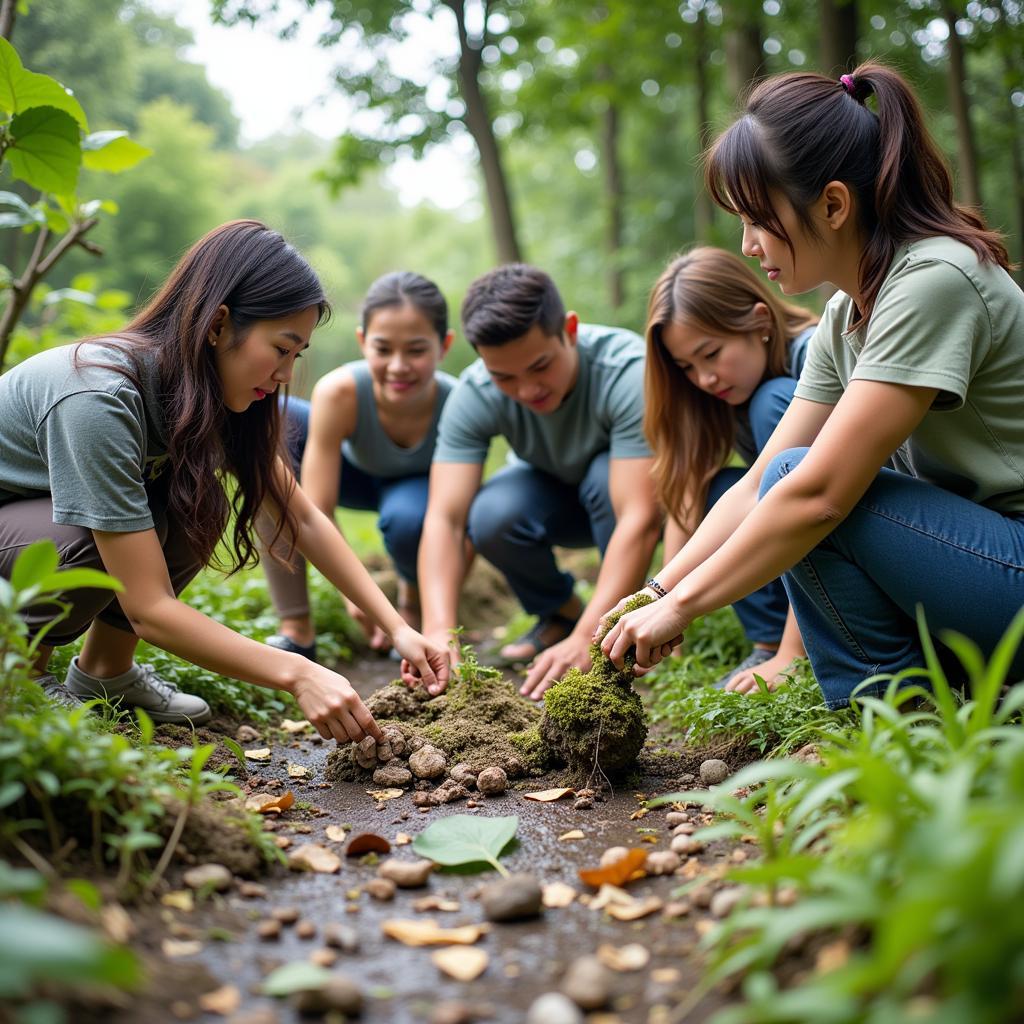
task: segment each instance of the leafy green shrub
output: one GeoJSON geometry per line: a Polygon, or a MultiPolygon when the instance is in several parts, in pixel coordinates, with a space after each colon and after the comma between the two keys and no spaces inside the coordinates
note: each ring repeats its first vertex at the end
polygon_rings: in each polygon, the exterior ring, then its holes
{"type": "Polygon", "coordinates": [[[705,938],[712,962],[700,994],[724,978],[743,978],[744,1004],[718,1013],[714,1024],[893,1024],[907,1020],[1007,1024],[1024,1019],[1024,735],[1020,725],[1024,682],[1004,691],[1010,664],[1024,634],[1023,610],[986,666],[977,648],[961,636],[942,637],[960,658],[970,678],[971,699],[961,702],[943,673],[922,624],[928,666],[890,678],[886,695],[859,701],[859,729],[821,740],[821,763],[780,760],[754,765],[730,779],[729,788],[684,795],[726,814],[725,820],[698,834],[708,838],[755,832],[761,842],[762,860],[733,871],[730,877],[768,895],[736,911],[705,938]],[[828,943],[831,956],[800,972],[791,987],[782,987],[773,971],[785,956],[828,943]],[[796,902],[782,907],[775,899],[782,884],[796,889],[796,902]]]}

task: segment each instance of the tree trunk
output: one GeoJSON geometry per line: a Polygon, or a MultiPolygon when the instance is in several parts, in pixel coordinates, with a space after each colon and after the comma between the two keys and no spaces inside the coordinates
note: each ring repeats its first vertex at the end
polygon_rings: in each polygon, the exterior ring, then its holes
{"type": "Polygon", "coordinates": [[[17,0],[3,0],[0,4],[0,36],[10,41],[13,33],[17,9],[17,0]]]}
{"type": "Polygon", "coordinates": [[[955,120],[958,144],[959,190],[962,201],[971,206],[981,209],[981,197],[978,178],[977,155],[969,113],[969,104],[965,88],[966,74],[963,45],[956,29],[956,23],[961,13],[951,3],[943,0],[942,13],[948,27],[948,69],[947,73],[950,104],[955,120]]]}
{"type": "MultiPolygon", "coordinates": [[[[697,10],[697,16],[694,26],[694,38],[696,50],[696,58],[694,62],[696,115],[701,156],[706,152],[711,142],[712,134],[709,112],[709,85],[707,71],[707,62],[703,59],[707,51],[707,36],[704,10],[697,10]]],[[[714,205],[703,183],[703,175],[696,175],[694,210],[694,234],[697,240],[709,243],[714,221],[714,205]]]]}
{"type": "Polygon", "coordinates": [[[856,55],[858,38],[858,13],[857,0],[819,0],[819,36],[820,42],[819,55],[821,71],[828,75],[836,75],[851,70],[857,63],[856,55]]]}
{"type": "MultiPolygon", "coordinates": [[[[1011,207],[1015,221],[1015,233],[1017,241],[1016,261],[1024,264],[1024,156],[1022,146],[1019,111],[1009,100],[1007,113],[1010,133],[1011,178],[1013,194],[1011,207]]],[[[1003,55],[1007,81],[1015,80],[1016,70],[1014,58],[1008,53],[1003,55]]],[[[1024,267],[1019,267],[1015,273],[1016,280],[1024,287],[1024,267]]]]}
{"type": "Polygon", "coordinates": [[[741,103],[752,87],[763,76],[763,43],[760,20],[757,9],[752,4],[745,8],[734,0],[725,7],[724,29],[727,85],[731,96],[735,97],[737,103],[741,103]]]}
{"type": "Polygon", "coordinates": [[[465,24],[465,0],[443,0],[455,15],[458,28],[460,50],[458,75],[461,94],[466,106],[465,123],[477,147],[484,180],[495,245],[499,262],[519,262],[522,258],[505,174],[486,99],[480,85],[479,76],[482,61],[481,50],[469,40],[465,24]]]}
{"type": "Polygon", "coordinates": [[[619,114],[617,104],[609,102],[602,119],[601,144],[606,210],[606,250],[608,262],[608,293],[612,308],[616,311],[622,307],[625,296],[622,258],[624,189],[618,148],[619,138],[619,114]]]}

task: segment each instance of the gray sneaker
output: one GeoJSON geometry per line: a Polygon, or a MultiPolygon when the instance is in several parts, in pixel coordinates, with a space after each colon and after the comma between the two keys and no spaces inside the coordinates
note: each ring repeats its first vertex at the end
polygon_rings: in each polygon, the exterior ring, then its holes
{"type": "Polygon", "coordinates": [[[712,687],[716,689],[723,689],[735,676],[744,671],[755,668],[776,655],[777,651],[754,647],[751,654],[734,668],[717,680],[712,687]]]}
{"type": "Polygon", "coordinates": [[[83,699],[70,691],[53,674],[44,674],[35,680],[41,688],[51,704],[69,710],[75,710],[83,706],[83,699]]]}
{"type": "Polygon", "coordinates": [[[100,697],[124,706],[142,708],[154,722],[197,725],[209,721],[213,714],[206,702],[197,696],[180,692],[177,686],[159,677],[152,666],[136,663],[129,671],[110,679],[102,679],[89,675],[79,668],[77,657],[71,660],[65,684],[71,694],[84,698],[100,697]]]}

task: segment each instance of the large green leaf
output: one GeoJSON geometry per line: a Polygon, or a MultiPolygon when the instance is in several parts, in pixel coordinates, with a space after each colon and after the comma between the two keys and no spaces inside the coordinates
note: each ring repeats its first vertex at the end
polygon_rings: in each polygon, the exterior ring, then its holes
{"type": "Polygon", "coordinates": [[[0,190],[0,207],[8,207],[8,211],[0,212],[0,228],[21,227],[33,223],[40,224],[45,223],[45,213],[37,207],[30,205],[20,196],[15,193],[0,190]]]}
{"type": "Polygon", "coordinates": [[[38,107],[54,107],[70,115],[83,131],[88,131],[87,118],[81,106],[71,93],[54,79],[46,75],[32,72],[24,68],[16,50],[6,39],[0,38],[0,108],[14,114],[38,107]]]}
{"type": "Polygon", "coordinates": [[[43,579],[56,571],[59,564],[59,555],[53,540],[43,539],[28,546],[20,553],[14,563],[10,578],[11,584],[18,590],[23,590],[40,583],[43,579]]]}
{"type": "Polygon", "coordinates": [[[489,864],[504,873],[498,859],[502,851],[515,836],[519,820],[517,816],[497,817],[478,817],[470,815],[453,815],[434,822],[414,840],[413,849],[421,856],[445,866],[457,866],[471,864],[489,864]]]}
{"type": "Polygon", "coordinates": [[[113,173],[120,173],[130,169],[152,154],[151,150],[128,138],[127,133],[122,131],[104,131],[88,135],[81,141],[83,166],[88,169],[113,173]]]}
{"type": "Polygon", "coordinates": [[[41,106],[32,108],[15,116],[9,127],[14,140],[7,152],[13,175],[41,191],[66,193],[75,191],[81,159],[80,136],[78,127],[68,113],[53,107],[41,106]]]}
{"type": "Polygon", "coordinates": [[[283,997],[298,992],[320,989],[333,976],[329,970],[308,962],[294,962],[282,966],[271,972],[264,981],[262,990],[265,995],[283,997]]]}

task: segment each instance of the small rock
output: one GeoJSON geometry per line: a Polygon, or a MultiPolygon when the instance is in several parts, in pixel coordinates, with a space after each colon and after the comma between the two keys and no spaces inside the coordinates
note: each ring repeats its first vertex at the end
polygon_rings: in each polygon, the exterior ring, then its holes
{"type": "Polygon", "coordinates": [[[597,1010],[607,1005],[611,997],[613,984],[611,973],[595,956],[584,956],[578,958],[571,963],[561,983],[561,990],[583,1010],[597,1010]]]}
{"type": "Polygon", "coordinates": [[[291,925],[295,923],[299,920],[301,915],[299,909],[293,906],[285,906],[274,908],[271,912],[271,917],[283,925],[291,925]]]}
{"type": "Polygon", "coordinates": [[[301,939],[313,939],[316,935],[316,925],[311,921],[303,919],[295,927],[295,934],[301,939]]]}
{"type": "Polygon", "coordinates": [[[428,792],[418,791],[413,794],[413,805],[424,810],[434,805],[433,795],[428,792]]]}
{"type": "Polygon", "coordinates": [[[334,966],[338,959],[338,955],[334,950],[326,948],[322,948],[313,951],[310,955],[309,960],[316,965],[327,968],[334,966]]]}
{"type": "Polygon", "coordinates": [[[710,913],[717,918],[724,918],[730,915],[739,903],[743,900],[745,893],[741,887],[734,886],[722,889],[715,893],[710,902],[710,913]]]}
{"type": "Polygon", "coordinates": [[[266,941],[271,941],[279,939],[282,931],[282,927],[281,922],[271,918],[259,922],[257,929],[257,934],[260,939],[266,941]]]}
{"type": "Polygon", "coordinates": [[[410,754],[417,751],[426,745],[426,741],[422,736],[414,735],[407,742],[407,749],[410,754]]]}
{"type": "Polygon", "coordinates": [[[380,763],[385,764],[395,757],[390,741],[385,739],[377,742],[376,753],[377,758],[380,763]]]}
{"type": "Polygon", "coordinates": [[[390,745],[393,756],[398,757],[406,753],[407,749],[406,741],[401,731],[397,726],[391,725],[386,725],[382,729],[386,742],[390,745]]]}
{"type": "Polygon", "coordinates": [[[463,799],[469,799],[469,790],[461,783],[450,778],[445,780],[430,794],[432,804],[439,805],[463,799]]]}
{"type": "Polygon", "coordinates": [[[662,911],[662,916],[669,919],[675,919],[689,915],[691,911],[691,903],[681,900],[666,903],[662,911]]]}
{"type": "Polygon", "coordinates": [[[602,854],[600,860],[600,866],[605,867],[622,859],[627,856],[629,852],[627,848],[622,846],[617,846],[606,849],[602,854]]]}
{"type": "Polygon", "coordinates": [[[689,899],[692,905],[704,909],[709,908],[713,897],[713,891],[711,887],[707,885],[701,885],[689,892],[689,899]]]}
{"type": "Polygon", "coordinates": [[[253,727],[244,723],[237,728],[235,736],[236,741],[241,744],[249,744],[258,742],[260,738],[260,733],[253,727]]]}
{"type": "Polygon", "coordinates": [[[730,770],[727,764],[723,761],[719,759],[709,759],[702,763],[699,770],[701,782],[706,786],[718,785],[724,782],[730,774],[730,770]]]}
{"type": "Polygon", "coordinates": [[[683,787],[693,784],[696,780],[696,776],[692,773],[684,773],[678,778],[677,783],[678,786],[683,787]]]}
{"type": "Polygon", "coordinates": [[[487,885],[480,891],[480,902],[485,916],[489,921],[504,922],[533,918],[540,915],[542,903],[542,889],[536,878],[527,874],[513,874],[507,878],[487,885]]]}
{"type": "Polygon", "coordinates": [[[447,769],[447,758],[441,750],[429,744],[424,744],[409,757],[409,767],[414,775],[421,779],[431,780],[441,777],[447,769]]]}
{"type": "Polygon", "coordinates": [[[359,1016],[363,1007],[363,996],[360,987],[349,977],[340,973],[336,973],[318,988],[294,994],[293,1005],[300,1014],[324,1014],[333,1012],[348,1016],[359,1016]]]}
{"type": "Polygon", "coordinates": [[[405,764],[396,758],[385,765],[376,769],[373,775],[373,783],[378,786],[391,788],[396,787],[400,788],[410,784],[412,780],[412,774],[405,764]]]}
{"type": "Polygon", "coordinates": [[[378,874],[382,880],[386,879],[401,888],[418,888],[426,885],[434,866],[433,862],[427,859],[422,859],[414,861],[407,861],[394,858],[389,858],[379,865],[378,874]]]}
{"type": "Polygon", "coordinates": [[[669,848],[674,852],[681,855],[687,855],[699,852],[704,849],[704,843],[688,834],[674,835],[669,848]]]}
{"type": "Polygon", "coordinates": [[[674,827],[690,821],[689,817],[685,812],[671,811],[666,814],[666,824],[670,827],[674,827]]]}
{"type": "Polygon", "coordinates": [[[573,802],[573,809],[577,811],[590,810],[594,808],[593,798],[580,796],[573,802]]]}
{"type": "Polygon", "coordinates": [[[251,899],[264,898],[268,895],[266,887],[258,883],[247,881],[241,881],[238,885],[238,894],[244,898],[251,899]]]}
{"type": "Polygon", "coordinates": [[[499,796],[507,791],[508,779],[504,770],[498,766],[492,766],[485,769],[478,774],[476,781],[477,787],[484,796],[499,796]]]}
{"type": "Polygon", "coordinates": [[[476,808],[480,805],[475,799],[470,798],[467,801],[466,807],[471,809],[476,808]]]}
{"type": "Polygon", "coordinates": [[[326,946],[347,953],[354,953],[358,951],[360,943],[357,932],[351,926],[340,924],[330,924],[323,929],[323,940],[326,946]]]}
{"type": "Polygon", "coordinates": [[[449,774],[451,779],[469,789],[475,788],[478,773],[472,770],[468,764],[460,762],[451,769],[449,774]]]}
{"type": "Polygon", "coordinates": [[[387,877],[379,877],[370,880],[365,883],[362,888],[373,898],[382,902],[388,902],[394,898],[396,890],[396,882],[387,877]]]}
{"type": "Polygon", "coordinates": [[[183,875],[184,884],[194,890],[206,889],[219,892],[223,892],[232,886],[233,876],[226,866],[215,863],[207,863],[188,870],[183,875]]]}
{"type": "Polygon", "coordinates": [[[681,866],[681,857],[677,852],[670,850],[649,852],[644,868],[648,874],[657,876],[671,874],[681,866]]]}
{"type": "Polygon", "coordinates": [[[377,746],[377,742],[373,736],[368,735],[356,745],[356,749],[365,757],[376,756],[377,746]]]}
{"type": "Polygon", "coordinates": [[[581,1010],[568,996],[557,992],[551,992],[541,996],[532,1003],[527,1014],[525,1024],[583,1024],[584,1018],[581,1010]]]}
{"type": "Polygon", "coordinates": [[[688,821],[678,824],[673,830],[673,836],[682,835],[693,835],[697,828],[697,827],[692,821],[688,821]]]}

